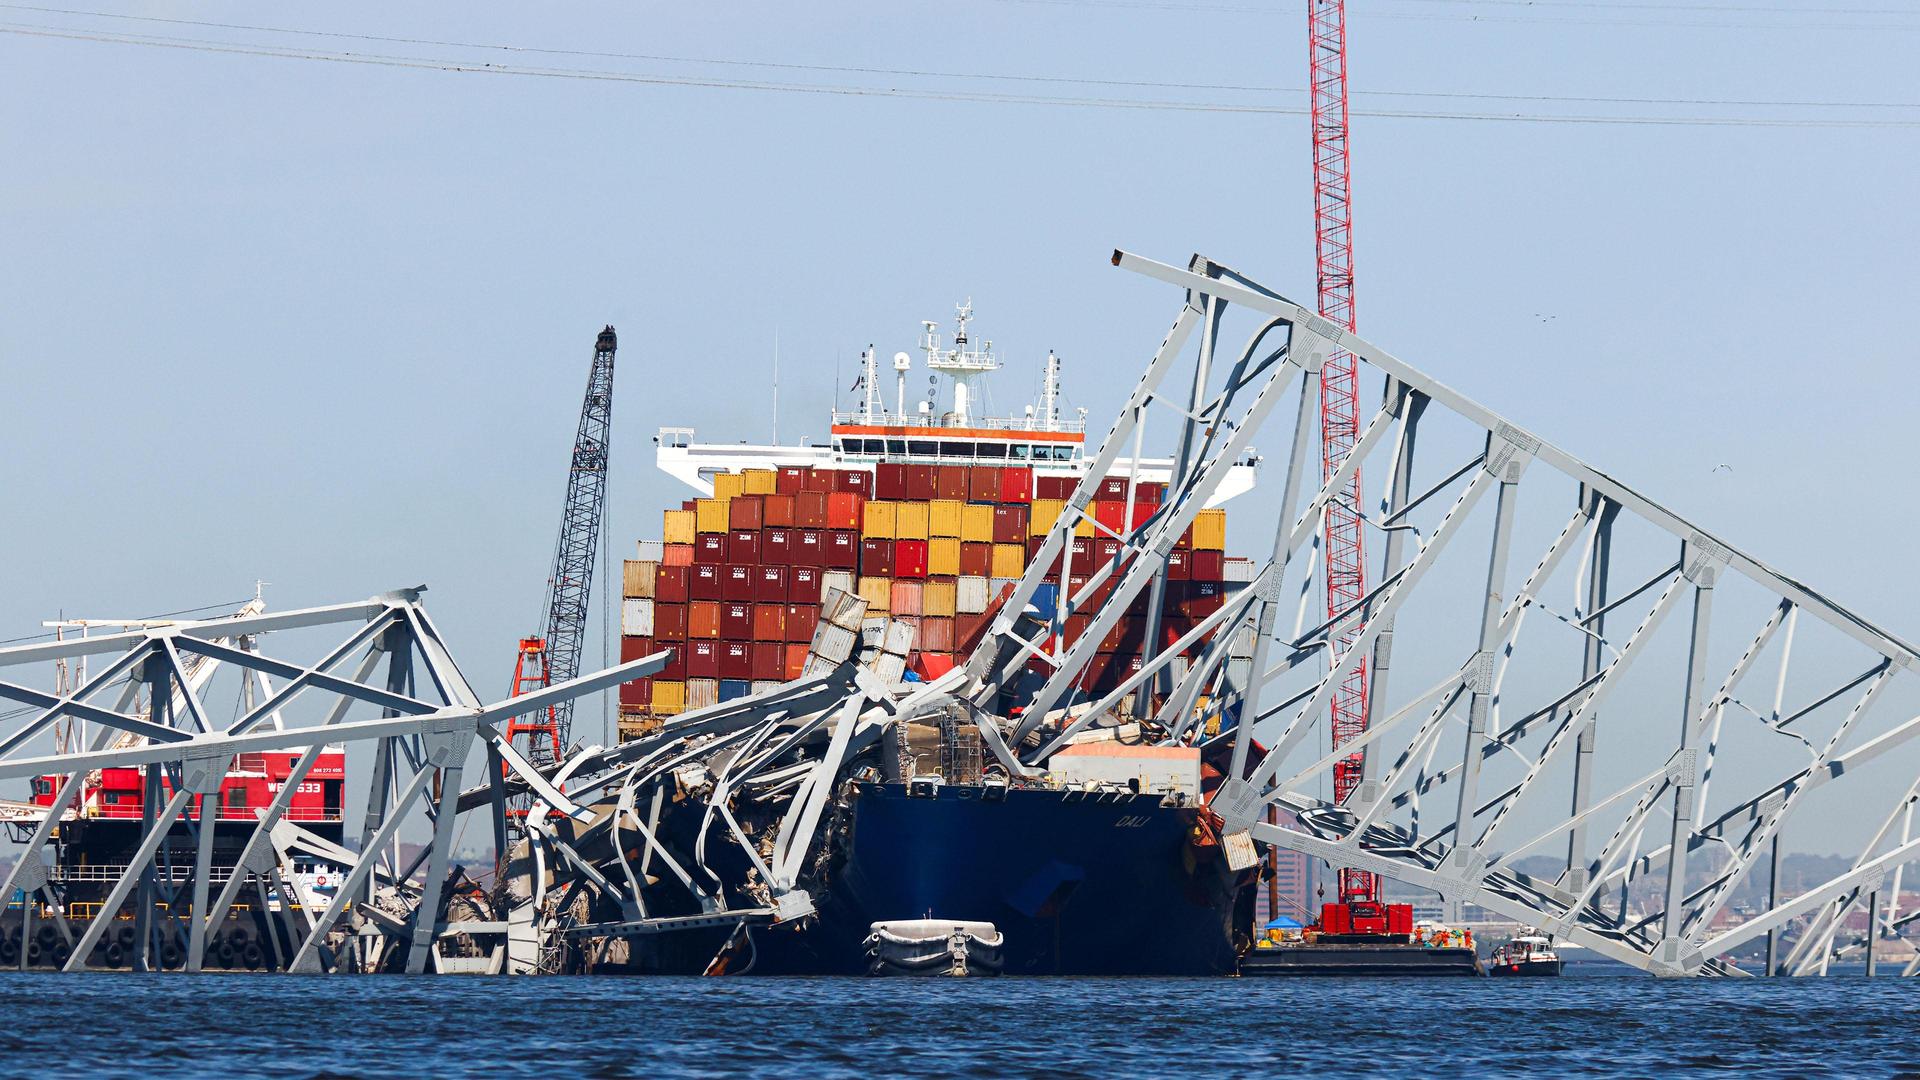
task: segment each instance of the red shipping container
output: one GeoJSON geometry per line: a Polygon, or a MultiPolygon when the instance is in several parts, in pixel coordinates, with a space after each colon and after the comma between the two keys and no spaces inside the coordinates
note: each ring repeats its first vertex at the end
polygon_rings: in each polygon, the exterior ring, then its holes
{"type": "Polygon", "coordinates": [[[1042,474],[1035,477],[1034,484],[1035,497],[1039,499],[1064,500],[1070,499],[1077,484],[1077,479],[1071,476],[1042,474]]]}
{"type": "Polygon", "coordinates": [[[761,533],[759,562],[765,565],[784,566],[791,565],[793,558],[793,530],[782,528],[768,528],[761,533]]]}
{"type": "Polygon", "coordinates": [[[1076,566],[1085,567],[1093,556],[1094,550],[1094,542],[1092,538],[1084,537],[1075,537],[1071,542],[1071,555],[1076,566]]]}
{"type": "Polygon", "coordinates": [[[857,494],[864,498],[871,494],[873,475],[863,470],[841,470],[836,474],[834,492],[839,493],[857,494]]]}
{"type": "Polygon", "coordinates": [[[790,528],[796,524],[795,518],[794,499],[792,495],[782,494],[763,496],[763,528],[790,528]]]}
{"type": "MultiPolygon", "coordinates": [[[[896,578],[917,579],[925,579],[927,572],[928,542],[921,540],[899,540],[893,543],[892,564],[892,576],[896,578]]],[[[875,576],[887,576],[883,574],[875,576]]]]}
{"type": "Polygon", "coordinates": [[[1063,629],[1064,644],[1070,649],[1080,638],[1084,637],[1091,624],[1092,616],[1085,614],[1072,614],[1066,620],[1063,629]]]}
{"type": "Polygon", "coordinates": [[[1128,504],[1123,501],[1101,499],[1093,504],[1094,517],[1099,526],[1114,533],[1124,534],[1127,529],[1127,512],[1128,504]]]}
{"type": "Polygon", "coordinates": [[[829,495],[824,492],[804,491],[795,496],[795,518],[799,527],[808,528],[827,528],[829,495]]]}
{"type": "Polygon", "coordinates": [[[905,474],[906,484],[906,499],[914,501],[930,501],[935,498],[935,467],[931,465],[907,465],[905,474]]]}
{"type": "Polygon", "coordinates": [[[758,530],[764,526],[762,497],[757,495],[739,495],[729,501],[729,527],[734,530],[758,530]]]}
{"type": "Polygon", "coordinates": [[[692,565],[695,560],[695,544],[664,544],[662,565],[670,567],[687,567],[692,565]]]}
{"type": "Polygon", "coordinates": [[[726,562],[728,537],[726,533],[702,533],[697,536],[695,546],[695,562],[726,562]]]}
{"type": "Polygon", "coordinates": [[[852,492],[835,492],[828,496],[826,519],[826,527],[833,529],[856,529],[862,528],[865,498],[863,494],[852,492]]]}
{"type": "Polygon", "coordinates": [[[724,594],[723,583],[724,566],[718,562],[703,561],[695,563],[691,570],[689,585],[689,599],[695,601],[716,601],[722,599],[724,594]]]}
{"type": "MultiPolygon", "coordinates": [[[[650,704],[651,678],[642,678],[623,683],[619,686],[618,699],[620,704],[630,706],[645,706],[650,704]]],[[[655,651],[652,638],[642,637],[623,637],[620,646],[620,660],[623,664],[649,655],[655,651]]]]}
{"type": "Polygon", "coordinates": [[[1185,581],[1191,578],[1190,551],[1175,550],[1169,553],[1166,563],[1167,578],[1172,581],[1185,581]]]}
{"type": "Polygon", "coordinates": [[[787,605],[783,602],[779,603],[757,603],[753,605],[752,622],[752,639],[758,641],[785,642],[785,620],[787,605]]]}
{"type": "Polygon", "coordinates": [[[741,530],[735,529],[728,534],[726,562],[738,564],[752,564],[760,561],[760,532],[756,530],[741,530]]]}
{"type": "Polygon", "coordinates": [[[1123,549],[1122,541],[1108,538],[1093,538],[1092,543],[1096,565],[1102,565],[1113,560],[1119,556],[1123,549]]]}
{"type": "Polygon", "coordinates": [[[786,643],[779,641],[755,641],[751,649],[751,677],[755,680],[784,681],[786,643]]]}
{"type": "MultiPolygon", "coordinates": [[[[1035,562],[1046,542],[1046,537],[1030,537],[1026,540],[1027,557],[1026,561],[1029,566],[1035,562]]],[[[1051,575],[1057,574],[1061,564],[1061,558],[1056,556],[1046,572],[1051,575]]]]}
{"type": "Polygon", "coordinates": [[[873,496],[877,499],[895,501],[907,499],[906,465],[896,463],[881,463],[876,468],[873,496]]]}
{"type": "Polygon", "coordinates": [[[966,502],[968,494],[968,481],[967,468],[963,466],[936,465],[935,481],[936,499],[966,502]]]}
{"type": "Polygon", "coordinates": [[[819,617],[819,605],[795,603],[787,605],[785,628],[787,642],[808,643],[812,641],[819,617]]]}
{"type": "Polygon", "coordinates": [[[894,542],[884,539],[864,538],[860,542],[859,570],[862,577],[893,577],[894,542]]]}
{"type": "Polygon", "coordinates": [[[788,680],[800,678],[803,674],[808,653],[808,646],[804,644],[789,644],[785,651],[784,678],[788,680]]]}
{"type": "Polygon", "coordinates": [[[1002,471],[999,467],[987,466],[972,466],[968,472],[968,501],[976,503],[993,503],[999,501],[1000,491],[1000,475],[1002,471]]]}
{"type": "Polygon", "coordinates": [[[805,478],[807,471],[806,467],[783,467],[778,470],[776,478],[776,493],[783,495],[793,495],[803,490],[805,478]]]}
{"type": "Polygon", "coordinates": [[[655,596],[656,604],[685,604],[689,599],[690,567],[665,565],[658,568],[656,575],[655,596]]]}
{"type": "Polygon", "coordinates": [[[1191,525],[1190,525],[1181,535],[1177,541],[1175,547],[1179,550],[1192,550],[1193,532],[1191,525]]]}
{"type": "Polygon", "coordinates": [[[1033,500],[1033,470],[1027,466],[1009,466],[999,470],[999,502],[1025,504],[1033,500]]]}
{"type": "Polygon", "coordinates": [[[859,565],[860,551],[860,535],[854,530],[835,530],[827,534],[826,554],[824,565],[827,569],[853,570],[859,565]]]}
{"type": "Polygon", "coordinates": [[[720,646],[717,641],[707,640],[697,640],[688,643],[687,676],[691,678],[718,678],[720,646]]]}
{"type": "Polygon", "coordinates": [[[955,628],[955,620],[950,617],[926,617],[921,620],[917,644],[919,651],[940,654],[948,654],[952,653],[955,628]]]}
{"type": "Polygon", "coordinates": [[[758,568],[756,592],[753,598],[756,603],[785,603],[787,599],[789,576],[789,567],[777,565],[763,565],[758,568]]]}
{"type": "Polygon", "coordinates": [[[982,542],[970,542],[961,544],[960,565],[960,574],[964,576],[977,576],[986,577],[991,575],[991,544],[982,542]]]}
{"type": "Polygon", "coordinates": [[[823,588],[821,578],[822,571],[818,567],[806,566],[793,566],[789,572],[787,601],[791,603],[808,604],[816,604],[821,601],[823,588]]]}
{"type": "Polygon", "coordinates": [[[803,493],[826,493],[832,490],[832,469],[826,469],[808,468],[806,472],[801,489],[803,493]]]}
{"type": "Polygon", "coordinates": [[[1109,476],[1101,480],[1096,496],[1097,500],[1125,500],[1128,484],[1128,478],[1123,476],[1109,476]]]}
{"type": "Polygon", "coordinates": [[[697,500],[689,499],[683,501],[680,506],[680,510],[688,512],[692,512],[696,511],[697,505],[697,500]]]}
{"type": "Polygon", "coordinates": [[[656,638],[656,648],[665,649],[669,654],[665,665],[655,678],[673,681],[681,681],[687,678],[687,666],[686,657],[690,647],[684,640],[668,642],[656,638]]]}
{"type": "Polygon", "coordinates": [[[1188,554],[1191,580],[1220,581],[1224,579],[1225,552],[1216,550],[1191,550],[1188,554]]]}
{"type": "Polygon", "coordinates": [[[1198,621],[1216,612],[1224,605],[1225,593],[1223,583],[1216,581],[1191,580],[1186,584],[1179,606],[1180,611],[1189,618],[1198,621]]]}
{"type": "Polygon", "coordinates": [[[729,564],[721,568],[721,597],[722,601],[741,602],[751,602],[755,594],[757,583],[757,567],[751,564],[729,564]]]}
{"type": "Polygon", "coordinates": [[[731,640],[720,643],[719,666],[719,678],[747,680],[752,679],[752,643],[744,640],[731,640]]]}
{"type": "Polygon", "coordinates": [[[656,601],[655,608],[655,639],[663,641],[682,641],[688,637],[689,605],[680,603],[667,603],[656,601]]]}
{"type": "Polygon", "coordinates": [[[719,605],[720,635],[722,639],[740,641],[751,640],[753,636],[753,605],[749,602],[724,602],[719,605]]]}
{"type": "Polygon", "coordinates": [[[827,535],[824,531],[816,529],[791,529],[792,542],[790,558],[792,566],[801,567],[821,568],[827,565],[827,535]]]}
{"type": "Polygon", "coordinates": [[[1029,509],[1027,505],[1000,505],[995,508],[993,532],[995,543],[1024,545],[1028,539],[1029,509]]]}

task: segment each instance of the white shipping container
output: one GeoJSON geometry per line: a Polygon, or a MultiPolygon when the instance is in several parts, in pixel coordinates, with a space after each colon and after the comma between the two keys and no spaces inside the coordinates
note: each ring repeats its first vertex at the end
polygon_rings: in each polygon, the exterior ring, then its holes
{"type": "Polygon", "coordinates": [[[983,576],[970,576],[959,576],[956,585],[956,611],[960,614],[978,614],[985,611],[991,596],[988,579],[983,576]]]}
{"type": "Polygon", "coordinates": [[[1072,744],[1049,758],[1047,769],[1058,779],[1066,783],[1103,783],[1125,788],[1136,785],[1141,793],[1179,792],[1197,800],[1201,791],[1201,760],[1199,747],[1124,746],[1111,743],[1072,744]]]}
{"type": "Polygon", "coordinates": [[[622,607],[622,632],[624,636],[650,637],[654,636],[655,620],[655,601],[651,599],[630,598],[624,600],[622,607]]]}
{"type": "Polygon", "coordinates": [[[1017,585],[1020,578],[1004,578],[996,577],[989,580],[989,599],[999,596],[1008,585],[1017,585]]]}
{"type": "Polygon", "coordinates": [[[851,596],[857,596],[857,575],[850,571],[826,571],[821,575],[822,593],[823,598],[829,591],[835,590],[851,596]]]}
{"type": "Polygon", "coordinates": [[[857,595],[846,591],[829,588],[823,593],[822,608],[820,618],[821,624],[829,623],[849,629],[858,627],[865,614],[866,602],[857,595]]]}
{"type": "Polygon", "coordinates": [[[904,658],[912,651],[917,635],[917,627],[912,623],[900,620],[894,620],[887,623],[882,649],[886,652],[904,658]]]}
{"type": "Polygon", "coordinates": [[[690,710],[713,707],[719,705],[719,683],[718,679],[699,678],[686,680],[687,709],[690,710]]]}
{"type": "Polygon", "coordinates": [[[642,540],[638,542],[638,552],[636,559],[642,561],[650,561],[658,563],[664,561],[664,542],[655,540],[642,540]]]}
{"type": "Polygon", "coordinates": [[[832,667],[850,660],[855,650],[858,639],[853,631],[825,622],[820,622],[817,626],[812,644],[809,651],[811,657],[821,659],[832,667]]]}
{"type": "Polygon", "coordinates": [[[1249,558],[1230,557],[1224,560],[1223,580],[1230,582],[1250,582],[1254,580],[1255,572],[1255,561],[1249,558]]]}

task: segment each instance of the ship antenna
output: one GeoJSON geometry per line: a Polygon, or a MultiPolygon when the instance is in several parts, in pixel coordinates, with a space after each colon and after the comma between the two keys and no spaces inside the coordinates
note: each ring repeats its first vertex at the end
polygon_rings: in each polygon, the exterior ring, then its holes
{"type": "Polygon", "coordinates": [[[863,353],[863,378],[866,388],[865,412],[867,421],[872,424],[876,415],[884,412],[884,405],[881,399],[877,378],[877,355],[871,343],[863,353]]]}
{"type": "Polygon", "coordinates": [[[1046,360],[1043,381],[1042,410],[1042,419],[1045,431],[1053,431],[1057,429],[1057,404],[1060,360],[1053,351],[1049,350],[1046,360]]]}
{"type": "Polygon", "coordinates": [[[778,431],[779,403],[779,333],[776,325],[773,341],[772,415],[772,441],[775,446],[779,446],[778,431]]]}

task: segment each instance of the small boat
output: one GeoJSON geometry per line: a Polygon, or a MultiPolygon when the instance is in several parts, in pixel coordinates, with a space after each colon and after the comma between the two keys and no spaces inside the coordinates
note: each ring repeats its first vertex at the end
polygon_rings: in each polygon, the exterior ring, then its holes
{"type": "Polygon", "coordinates": [[[1487,964],[1487,971],[1490,976],[1557,976],[1561,974],[1563,962],[1554,949],[1551,938],[1530,934],[1515,937],[1495,949],[1487,964]]]}

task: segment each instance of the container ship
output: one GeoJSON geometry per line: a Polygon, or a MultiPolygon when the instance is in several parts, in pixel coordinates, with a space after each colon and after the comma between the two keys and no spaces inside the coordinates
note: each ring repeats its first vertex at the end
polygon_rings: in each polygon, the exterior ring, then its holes
{"type": "MultiPolygon", "coordinates": [[[[864,407],[834,416],[826,446],[789,447],[697,443],[688,428],[661,429],[658,464],[697,495],[664,513],[660,540],[643,540],[623,572],[622,660],[669,651],[666,668],[619,691],[622,738],[644,736],[667,718],[766,691],[803,674],[824,598],[837,590],[863,599],[867,615],[913,629],[904,679],[933,680],[964,661],[1086,474],[1084,423],[1059,418],[1059,360],[1047,355],[1041,401],[1014,418],[977,415],[984,375],[998,367],[989,344],[970,345],[964,305],[953,348],[942,348],[932,323],[923,324],[928,369],[953,378],[951,407],[906,402],[907,354],[894,357],[899,390],[892,412],[880,400],[876,353],[864,354],[864,407]]],[[[1047,783],[1015,782],[974,765],[956,768],[951,746],[928,747],[895,776],[850,780],[837,806],[818,914],[793,927],[765,928],[755,936],[756,971],[848,974],[862,969],[860,943],[874,923],[925,918],[991,921],[1004,936],[1004,971],[1037,974],[1204,974],[1230,972],[1251,936],[1252,873],[1227,871],[1205,796],[1220,777],[1192,749],[1173,748],[1190,780],[1151,782],[1128,753],[1160,749],[1107,744],[1080,748],[1087,776],[1056,763],[1047,783]]],[[[1171,644],[1223,604],[1228,592],[1251,576],[1251,562],[1227,559],[1225,509],[1204,509],[1170,556],[1168,604],[1160,631],[1171,644]]],[[[1123,461],[1099,481],[1093,512],[1099,524],[1122,535],[1153,512],[1164,496],[1171,461],[1123,461]]],[[[1108,633],[1077,689],[1084,699],[1106,693],[1139,668],[1146,624],[1143,606],[1108,633]]],[[[1119,558],[1122,545],[1083,521],[1072,544],[1070,570],[1119,558]]],[[[712,953],[711,942],[687,950],[637,949],[634,968],[672,971],[712,953]]],[[[1237,463],[1218,501],[1251,488],[1257,458],[1237,463]]],[[[1071,646],[1090,621],[1069,611],[1053,648],[1071,646]]],[[[1048,586],[1034,600],[1040,618],[1053,618],[1058,586],[1048,586]]],[[[1075,572],[1067,584],[1072,595],[1088,580],[1075,572]]]]}

